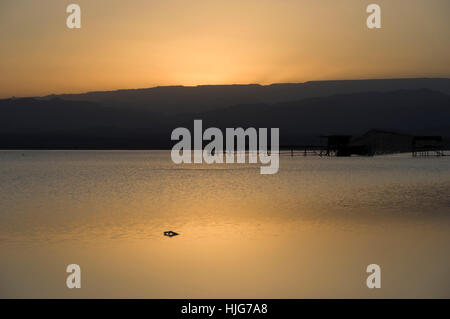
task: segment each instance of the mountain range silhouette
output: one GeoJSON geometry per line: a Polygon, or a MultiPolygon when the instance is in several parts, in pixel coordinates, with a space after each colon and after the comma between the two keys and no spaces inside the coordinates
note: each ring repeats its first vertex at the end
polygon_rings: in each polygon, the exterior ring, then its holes
{"type": "Polygon", "coordinates": [[[324,81],[294,84],[252,85],[218,85],[190,87],[181,86],[57,95],[40,97],[0,99],[0,148],[7,149],[39,148],[46,149],[143,149],[170,148],[173,143],[170,139],[171,130],[179,126],[191,128],[195,119],[202,119],[204,127],[280,127],[280,144],[299,144],[315,142],[320,135],[333,134],[359,135],[373,128],[420,135],[440,135],[450,138],[450,79],[387,79],[379,80],[324,81]]]}

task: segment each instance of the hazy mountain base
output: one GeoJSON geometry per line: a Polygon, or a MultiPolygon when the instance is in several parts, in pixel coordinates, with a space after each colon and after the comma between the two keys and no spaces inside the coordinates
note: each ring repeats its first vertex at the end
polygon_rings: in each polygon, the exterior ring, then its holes
{"type": "MultiPolygon", "coordinates": [[[[450,96],[441,92],[428,89],[416,89],[385,92],[369,92],[333,95],[325,97],[304,98],[300,100],[275,103],[267,102],[248,104],[241,103],[226,107],[220,107],[207,111],[198,111],[182,114],[177,112],[169,114],[154,111],[153,104],[146,107],[139,107],[132,103],[128,106],[88,101],[77,101],[58,98],[45,99],[35,98],[5,99],[0,101],[0,148],[7,149],[37,148],[48,149],[166,149],[173,145],[170,136],[173,129],[180,126],[192,129],[194,119],[202,119],[204,128],[211,127],[280,127],[280,145],[318,144],[320,135],[335,134],[361,135],[371,129],[377,129],[413,135],[442,135],[447,144],[450,133],[450,96]]],[[[178,104],[178,110],[189,109],[182,104],[178,104]]],[[[217,87],[218,92],[223,87],[217,87]]]]}

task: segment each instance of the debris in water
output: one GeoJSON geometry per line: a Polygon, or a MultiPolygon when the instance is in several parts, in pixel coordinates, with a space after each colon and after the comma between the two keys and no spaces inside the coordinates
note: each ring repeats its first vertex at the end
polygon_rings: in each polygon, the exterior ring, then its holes
{"type": "Polygon", "coordinates": [[[165,236],[171,237],[179,235],[178,233],[171,231],[165,231],[164,233],[164,237],[165,236]]]}

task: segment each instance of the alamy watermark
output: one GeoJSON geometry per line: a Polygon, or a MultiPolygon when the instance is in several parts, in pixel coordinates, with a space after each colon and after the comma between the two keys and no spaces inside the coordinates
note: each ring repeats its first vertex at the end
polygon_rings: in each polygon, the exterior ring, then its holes
{"type": "MultiPolygon", "coordinates": [[[[377,29],[381,28],[381,8],[378,4],[372,3],[374,4],[369,4],[366,8],[366,13],[370,13],[366,20],[366,24],[369,29],[377,29]]],[[[66,13],[70,13],[66,20],[66,24],[69,29],[81,29],[81,7],[77,4],[69,4],[66,9],[66,13]]]]}
{"type": "Polygon", "coordinates": [[[71,274],[66,278],[66,284],[67,288],[71,289],[76,288],[81,288],[81,269],[79,265],[77,264],[71,264],[67,266],[66,271],[66,272],[71,274]]]}
{"type": "Polygon", "coordinates": [[[377,288],[381,288],[381,267],[377,264],[371,264],[367,266],[366,271],[366,272],[371,274],[367,277],[366,284],[369,289],[377,288]]]}
{"type": "Polygon", "coordinates": [[[173,146],[171,153],[172,161],[177,164],[186,163],[205,163],[209,164],[216,163],[246,163],[247,157],[249,163],[259,163],[267,165],[260,167],[260,174],[274,174],[278,172],[279,166],[279,128],[270,128],[270,153],[268,150],[269,145],[268,140],[268,128],[262,128],[256,129],[252,127],[246,129],[240,128],[226,128],[224,142],[224,135],[219,128],[212,127],[208,128],[203,132],[202,120],[194,120],[194,127],[193,142],[189,129],[183,127],[179,127],[173,130],[171,136],[171,140],[180,141],[173,146]],[[203,141],[209,141],[209,143],[203,147],[203,141]],[[245,143],[248,138],[248,145],[245,143]]]}
{"type": "Polygon", "coordinates": [[[67,6],[66,11],[66,12],[71,14],[66,18],[66,26],[70,29],[77,29],[81,28],[81,9],[79,5],[77,4],[71,4],[67,6]]]}

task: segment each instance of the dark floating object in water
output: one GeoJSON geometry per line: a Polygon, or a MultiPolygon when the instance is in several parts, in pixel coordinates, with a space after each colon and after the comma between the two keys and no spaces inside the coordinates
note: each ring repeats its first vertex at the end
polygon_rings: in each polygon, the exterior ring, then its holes
{"type": "Polygon", "coordinates": [[[165,231],[164,233],[164,237],[165,236],[171,237],[179,235],[178,233],[171,231],[165,231]]]}

